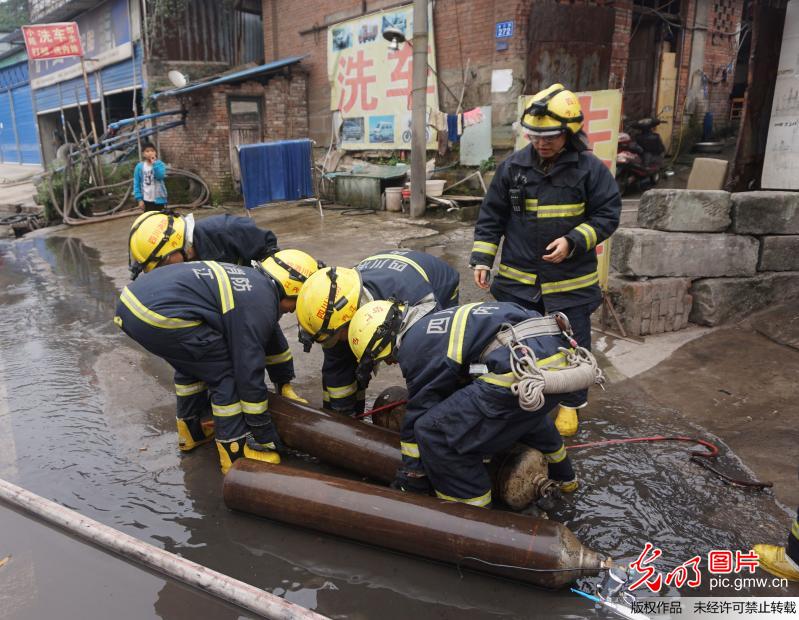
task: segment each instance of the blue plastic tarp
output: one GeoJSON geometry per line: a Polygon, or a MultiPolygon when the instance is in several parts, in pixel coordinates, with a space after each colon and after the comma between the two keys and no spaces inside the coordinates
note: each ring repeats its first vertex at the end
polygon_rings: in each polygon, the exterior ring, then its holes
{"type": "Polygon", "coordinates": [[[246,208],[251,209],[272,202],[303,199],[313,197],[311,141],[307,139],[280,141],[239,146],[239,159],[241,179],[241,186],[246,208]]]}

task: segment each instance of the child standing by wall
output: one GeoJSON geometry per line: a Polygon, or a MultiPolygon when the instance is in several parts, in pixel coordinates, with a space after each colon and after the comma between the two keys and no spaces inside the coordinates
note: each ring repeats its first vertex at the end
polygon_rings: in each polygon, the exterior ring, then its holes
{"type": "Polygon", "coordinates": [[[143,160],[136,165],[134,172],[134,184],[133,189],[134,197],[138,202],[139,207],[146,211],[159,211],[167,206],[167,193],[164,181],[166,174],[166,165],[158,159],[156,148],[152,143],[146,142],[142,144],[143,160]]]}

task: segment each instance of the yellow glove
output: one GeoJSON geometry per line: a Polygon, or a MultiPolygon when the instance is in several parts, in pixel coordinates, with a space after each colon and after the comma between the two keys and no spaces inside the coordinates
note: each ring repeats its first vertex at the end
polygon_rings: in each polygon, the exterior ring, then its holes
{"type": "Polygon", "coordinates": [[[300,403],[304,404],[308,404],[310,402],[305,399],[301,397],[296,393],[291,384],[283,384],[280,388],[280,392],[281,396],[300,403]]]}

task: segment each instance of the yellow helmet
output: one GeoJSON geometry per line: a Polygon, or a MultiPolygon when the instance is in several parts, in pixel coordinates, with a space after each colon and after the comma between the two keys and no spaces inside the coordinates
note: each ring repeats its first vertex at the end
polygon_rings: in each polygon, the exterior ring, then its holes
{"type": "Polygon", "coordinates": [[[298,297],[296,312],[300,328],[300,339],[307,352],[313,342],[323,342],[352,319],[359,307],[362,293],[362,288],[360,276],[356,269],[339,267],[321,269],[312,275],[304,285],[298,297]]]}
{"type": "Polygon", "coordinates": [[[535,135],[556,135],[565,131],[575,134],[581,130],[584,118],[578,98],[573,92],[568,90],[561,84],[555,84],[534,95],[526,101],[526,106],[521,119],[521,125],[535,135]]]}
{"type": "Polygon", "coordinates": [[[184,252],[186,244],[186,221],[179,215],[172,212],[158,212],[152,211],[143,213],[134,222],[129,233],[129,262],[132,278],[135,279],[141,271],[148,272],[154,268],[167,256],[176,252],[184,252]]]}
{"type": "Polygon", "coordinates": [[[259,265],[262,271],[271,277],[278,285],[284,297],[289,298],[296,298],[308,278],[324,265],[303,251],[292,249],[286,250],[280,250],[260,263],[253,261],[253,265],[259,265]]]}
{"type": "Polygon", "coordinates": [[[391,354],[402,323],[403,311],[403,306],[393,301],[381,301],[368,302],[358,310],[349,325],[348,338],[351,350],[359,362],[357,374],[359,381],[364,382],[368,379],[377,362],[386,358],[391,354]]]}

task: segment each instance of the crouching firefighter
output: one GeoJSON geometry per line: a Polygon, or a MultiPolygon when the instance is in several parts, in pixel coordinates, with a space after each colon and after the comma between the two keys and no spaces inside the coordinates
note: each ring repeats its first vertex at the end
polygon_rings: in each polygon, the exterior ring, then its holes
{"type": "Polygon", "coordinates": [[[253,262],[253,268],[209,261],[176,264],[153,271],[123,288],[113,321],[131,338],[172,365],[176,372],[177,422],[180,450],[188,451],[211,440],[214,432],[201,424],[210,403],[222,471],[226,473],[233,461],[242,456],[270,462],[279,462],[280,441],[269,416],[264,370],[281,393],[294,377],[292,360],[282,360],[285,339],[278,323],[282,313],[292,311],[300,288],[308,277],[318,269],[317,261],[299,250],[283,250],[262,263],[253,262]],[[281,357],[281,364],[268,363],[281,357]]]}
{"type": "Polygon", "coordinates": [[[482,507],[491,505],[491,480],[483,462],[519,442],[542,452],[548,462],[549,478],[559,482],[563,492],[573,492],[579,485],[562,439],[547,413],[557,405],[561,393],[602,381],[602,375],[590,353],[576,345],[564,314],[544,317],[510,302],[474,303],[420,317],[410,308],[388,300],[366,304],[356,314],[349,327],[349,343],[359,363],[359,374],[370,373],[378,361],[398,362],[407,383],[409,398],[401,432],[402,465],[392,487],[425,494],[433,490],[438,497],[482,507]]]}
{"type": "Polygon", "coordinates": [[[307,352],[315,341],[321,343],[324,351],[323,374],[323,408],[347,415],[361,413],[364,409],[364,395],[369,377],[360,382],[356,380],[357,362],[347,342],[347,325],[359,307],[370,301],[393,298],[406,300],[410,306],[422,308],[425,313],[457,305],[459,292],[459,273],[442,260],[423,252],[407,250],[394,250],[367,257],[354,268],[335,267],[320,270],[309,279],[298,297],[297,316],[300,327],[300,338],[307,352]]]}

